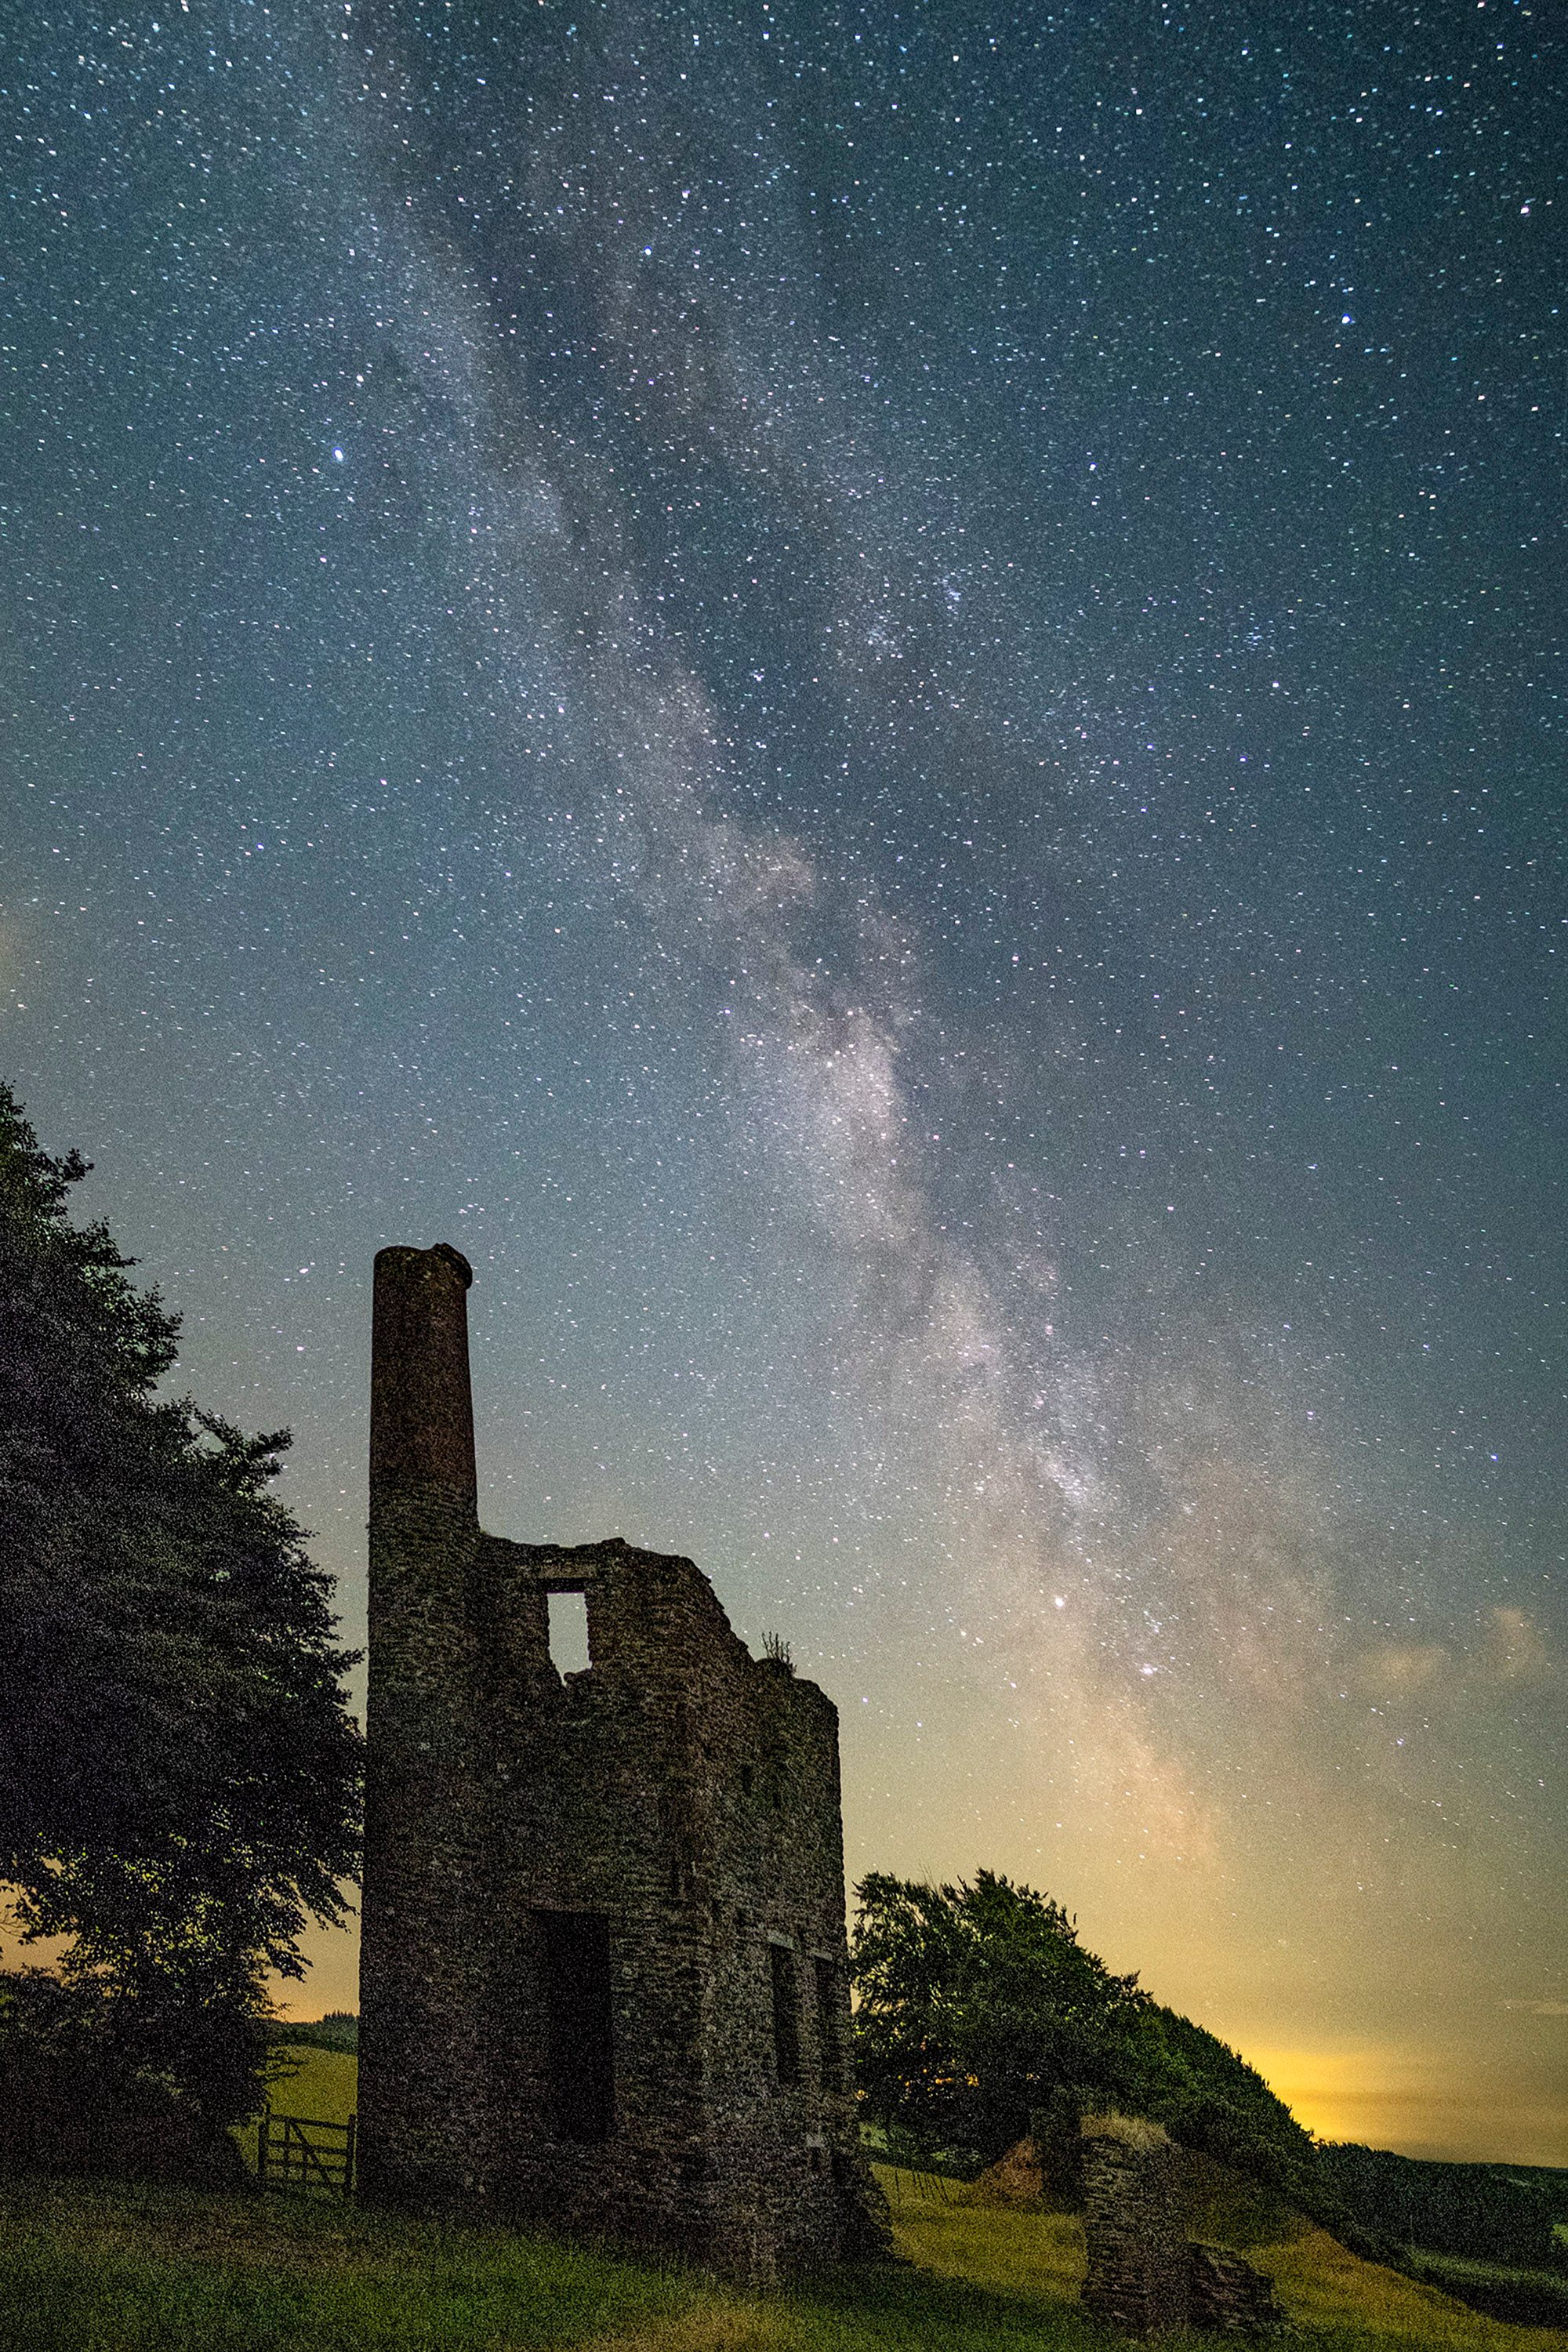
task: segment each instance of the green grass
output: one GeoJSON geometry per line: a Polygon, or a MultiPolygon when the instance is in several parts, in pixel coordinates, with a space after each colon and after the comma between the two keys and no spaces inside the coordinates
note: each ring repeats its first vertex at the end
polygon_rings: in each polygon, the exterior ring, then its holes
{"type": "Polygon", "coordinates": [[[579,2345],[659,2329],[693,2300],[688,2284],[554,2245],[489,2232],[398,2222],[324,2200],[47,2183],[13,2190],[0,2201],[0,2340],[16,2352],[319,2352],[334,2346],[405,2352],[500,2352],[500,2347],[579,2345]]]}
{"type": "MultiPolygon", "coordinates": [[[[1076,2305],[1082,2263],[1081,2228],[1071,2216],[987,2207],[966,2186],[881,2167],[902,2263],[767,2294],[747,2294],[694,2273],[635,2264],[542,2237],[398,2219],[334,2200],[35,2180],[0,2189],[0,2347],[6,2352],[526,2352],[533,2347],[618,2347],[621,2352],[1103,2352],[1122,2342],[1089,2323],[1076,2305]]],[[[1268,2272],[1311,2352],[1568,2352],[1568,2331],[1505,2325],[1349,2254],[1323,2233],[1290,2219],[1288,2234],[1261,2243],[1258,2208],[1233,2216],[1251,2258],[1268,2272]]],[[[353,2078],[317,2067],[340,2053],[310,2051],[309,2068],[273,2094],[279,2110],[331,2116],[353,2078]]]]}
{"type": "Polygon", "coordinates": [[[1295,2324],[1312,2336],[1312,2352],[1408,2352],[1408,2347],[1421,2347],[1421,2352],[1564,2352],[1568,2335],[1563,2328],[1511,2325],[1465,2306],[1433,2287],[1359,2259],[1319,2230],[1310,2230],[1286,2244],[1249,2249],[1249,2258],[1273,2279],[1279,2297],[1295,2324]]]}
{"type": "Polygon", "coordinates": [[[276,2055],[290,2071],[274,2080],[268,2090],[271,2105],[279,2112],[343,2123],[354,2110],[357,2098],[357,2060],[353,2053],[304,2045],[286,2045],[276,2055]]]}
{"type": "MultiPolygon", "coordinates": [[[[289,2069],[269,2084],[268,2096],[275,2112],[322,2121],[343,2123],[354,2112],[357,2095],[357,2058],[352,2053],[305,2045],[288,2045],[277,2051],[277,2058],[289,2069]]],[[[249,2168],[256,2169],[257,2126],[254,2121],[238,2128],[235,2135],[249,2168]]]]}
{"type": "Polygon", "coordinates": [[[0,2194],[0,2338],[8,2352],[521,2352],[528,2347],[621,2347],[627,2352],[1101,2352],[1112,2340],[1071,2309],[1063,2279],[1042,2280],[998,2248],[985,2260],[984,2216],[969,2215],[970,2245],[938,2228],[931,2270],[894,2267],[788,2294],[746,2294],[689,2272],[650,2269],[533,2236],[400,2221],[321,2200],[205,2195],[201,2192],[33,2181],[0,2194]],[[976,2260],[985,2275],[967,2277],[964,2261],[976,2260]]]}
{"type": "Polygon", "coordinates": [[[1562,2272],[1417,2250],[1411,2260],[1415,2275],[1476,2306],[1498,2316],[1568,2328],[1568,2276],[1562,2272]]]}
{"type": "MultiPolygon", "coordinates": [[[[1273,2200],[1234,2187],[1230,2211],[1217,2195],[1201,2220],[1209,2235],[1237,2245],[1273,2280],[1280,2302],[1314,2352],[1566,2352],[1568,2333],[1560,2328],[1510,2326],[1468,2308],[1432,2288],[1360,2259],[1284,2207],[1279,2208],[1281,2234],[1261,2242],[1258,2223],[1273,2200]]],[[[1034,2307],[1039,2332],[1031,2340],[1044,2347],[1100,2341],[1055,2332],[1078,2291],[1083,2270],[1082,2229],[1076,2217],[985,2208],[968,2192],[944,2183],[934,2196],[918,2176],[881,2174],[889,2188],[900,2249],[918,2268],[915,2276],[960,2279],[1034,2307]]],[[[939,2341],[935,2333],[906,2339],[912,2346],[939,2341]]]]}

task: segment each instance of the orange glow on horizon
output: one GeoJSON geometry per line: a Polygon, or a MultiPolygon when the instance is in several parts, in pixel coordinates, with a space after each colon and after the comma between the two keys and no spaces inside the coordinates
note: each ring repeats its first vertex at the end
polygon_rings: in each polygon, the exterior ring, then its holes
{"type": "Polygon", "coordinates": [[[1449,2087],[1434,2089],[1434,2053],[1412,2046],[1369,2043],[1347,2049],[1252,2047],[1243,2053],[1305,2127],[1322,2139],[1354,2142],[1414,2156],[1445,2159],[1560,2166],[1568,2163],[1568,2099],[1546,2084],[1500,2084],[1494,2070],[1481,2071],[1457,2051],[1442,2076],[1449,2087]]]}

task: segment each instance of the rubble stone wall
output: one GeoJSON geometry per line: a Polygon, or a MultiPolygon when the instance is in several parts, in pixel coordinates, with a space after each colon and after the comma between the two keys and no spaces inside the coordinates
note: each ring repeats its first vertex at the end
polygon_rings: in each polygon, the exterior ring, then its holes
{"type": "Polygon", "coordinates": [[[1083,2301],[1095,2316],[1136,2338],[1162,2337],[1189,2326],[1215,2333],[1254,2337],[1279,2333],[1285,2322],[1269,2282],[1239,2254],[1223,2246],[1189,2243],[1183,2232],[1179,2151],[1160,2126],[1142,2118],[1110,2116],[1085,2118],[1082,2137],[1087,2265],[1083,2301]]]}
{"type": "Polygon", "coordinates": [[[1133,2336],[1148,2337],[1184,2326],[1189,2316],[1190,2274],[1186,2242],[1183,2234],[1176,2149],[1158,2126],[1131,2123],[1122,2130],[1095,2127],[1100,2119],[1086,2119],[1083,2150],[1087,2268],[1082,2300],[1095,2316],[1133,2336]]]}
{"type": "Polygon", "coordinates": [[[1271,2283],[1237,2252],[1219,2245],[1194,2243],[1188,2248],[1191,2264],[1190,2315],[1192,2324],[1212,2333],[1253,2338],[1277,2335],[1284,2331],[1287,2317],[1276,2298],[1271,2283]]]}

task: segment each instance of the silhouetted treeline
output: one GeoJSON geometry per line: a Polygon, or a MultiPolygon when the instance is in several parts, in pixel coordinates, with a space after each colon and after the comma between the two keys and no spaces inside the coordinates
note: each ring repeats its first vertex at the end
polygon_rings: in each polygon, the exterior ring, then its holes
{"type": "Polygon", "coordinates": [[[1568,2244],[1554,2235],[1555,2224],[1568,2225],[1568,2170],[1415,2159],[1353,2144],[1327,2144],[1317,2149],[1318,2166],[1364,2225],[1398,2245],[1531,2267],[1568,2265],[1568,2244]]]}
{"type": "Polygon", "coordinates": [[[271,2039],[275,2044],[316,2047],[357,2054],[358,2016],[353,2012],[327,2012],[321,2020],[309,2022],[280,2021],[273,2026],[271,2039]]]}

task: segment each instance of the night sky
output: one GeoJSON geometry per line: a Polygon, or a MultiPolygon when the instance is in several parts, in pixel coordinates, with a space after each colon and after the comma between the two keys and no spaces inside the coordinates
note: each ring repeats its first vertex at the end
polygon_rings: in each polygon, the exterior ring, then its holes
{"type": "MultiPolygon", "coordinates": [[[[485,1520],[520,1538],[626,1537],[695,1556],[752,1643],[776,1628],[842,1707],[849,1869],[1020,1874],[1068,1904],[1090,1946],[1242,2048],[1318,2129],[1422,2151],[1568,2162],[1563,1170],[1563,33],[1528,6],[880,6],[160,1],[133,14],[9,4],[5,459],[4,1066],[47,1144],[95,1160],[85,1196],[185,1319],[182,1377],[205,1404],[297,1436],[286,1486],[362,1639],[369,1285],[377,1245],[449,1239],[468,1255],[485,1520]]],[[[353,2005],[352,1945],[334,1937],[296,2006],[353,2005]]]]}

